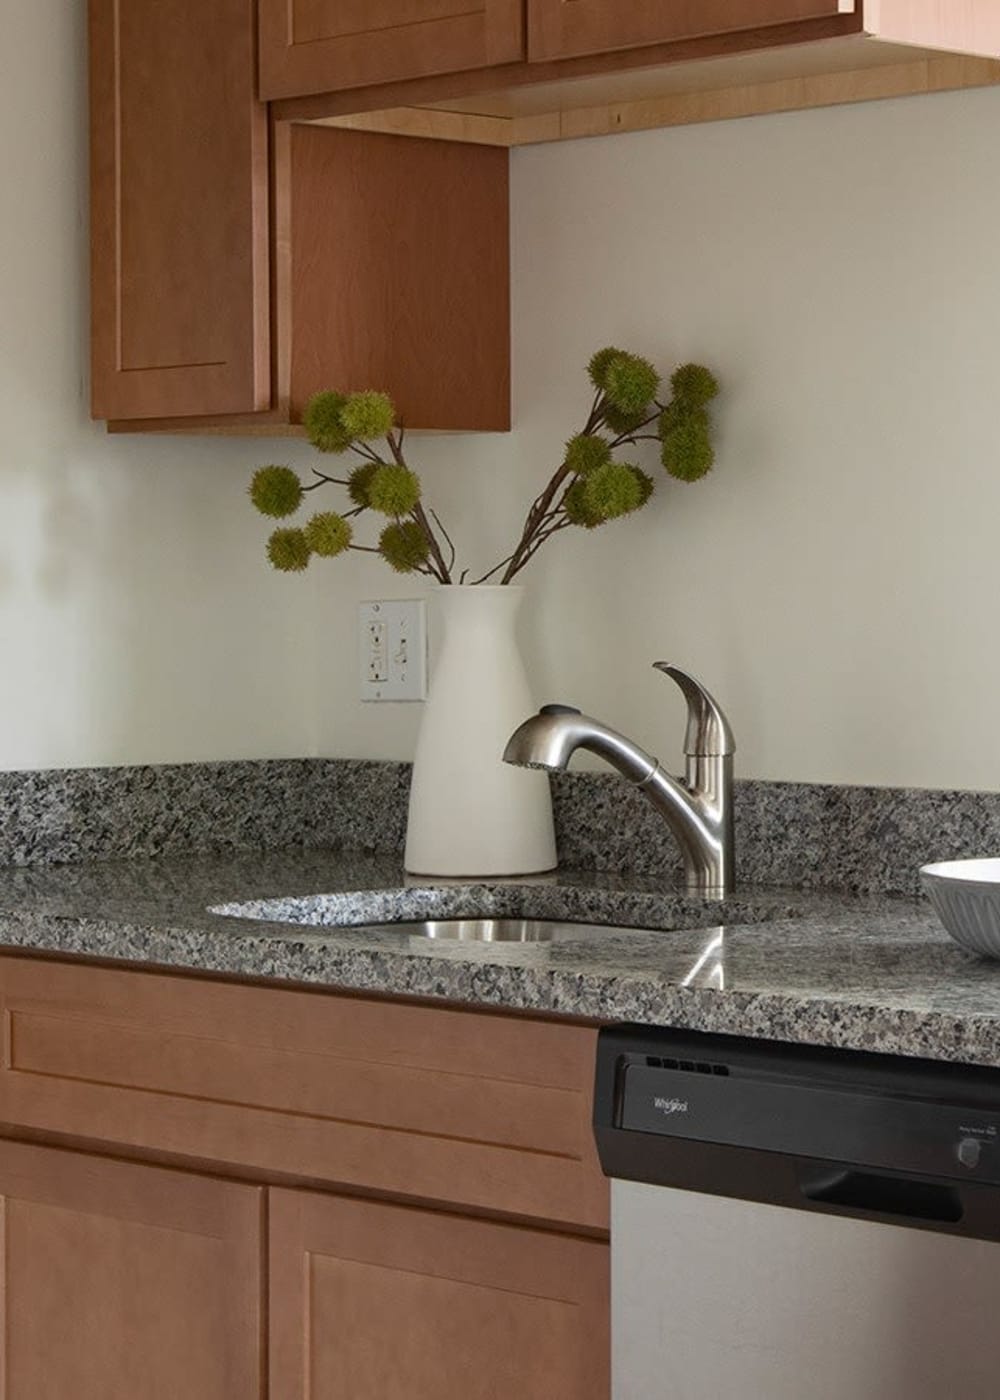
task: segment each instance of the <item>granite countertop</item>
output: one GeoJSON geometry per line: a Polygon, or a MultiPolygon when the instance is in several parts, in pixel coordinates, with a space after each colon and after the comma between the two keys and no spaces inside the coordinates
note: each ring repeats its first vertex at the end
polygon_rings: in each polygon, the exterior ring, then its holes
{"type": "Polygon", "coordinates": [[[927,906],[910,899],[747,889],[723,904],[687,898],[653,877],[566,871],[522,880],[438,884],[405,876],[395,859],[302,851],[0,869],[0,947],[291,982],[611,1021],[635,1021],[1000,1066],[1000,964],[972,958],[951,941],[927,906]],[[406,932],[342,926],[405,918],[467,916],[480,914],[627,924],[611,933],[571,930],[552,943],[479,945],[417,938],[406,932]],[[208,911],[243,901],[260,918],[248,919],[208,911]]]}

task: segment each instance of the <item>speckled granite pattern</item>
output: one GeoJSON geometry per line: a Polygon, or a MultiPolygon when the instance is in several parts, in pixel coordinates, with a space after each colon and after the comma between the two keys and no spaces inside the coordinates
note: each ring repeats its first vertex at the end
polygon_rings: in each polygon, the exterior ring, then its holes
{"type": "MultiPolygon", "coordinates": [[[[306,759],[0,774],[0,865],[303,847],[398,855],[403,849],[410,767],[402,763],[306,759]]],[[[1000,854],[1000,793],[967,793],[736,781],[737,875],[743,884],[915,894],[920,864],[959,856],[1000,854]]],[[[615,774],[571,773],[554,775],[553,790],[560,863],[573,867],[675,879],[680,869],[673,838],[647,802],[615,774]]]]}
{"type": "Polygon", "coordinates": [[[724,907],[677,897],[663,880],[590,872],[524,882],[437,886],[406,879],[393,859],[296,851],[277,853],[0,870],[0,947],[86,956],[154,966],[613,1021],[627,1020],[1000,1066],[1000,964],[974,959],[951,942],[932,914],[913,900],[748,890],[724,907]],[[210,914],[208,906],[291,898],[313,895],[336,920],[407,914],[507,913],[687,925],[673,932],[571,930],[552,944],[475,945],[419,939],[403,928],[381,933],[361,926],[294,925],[210,914]]]}
{"type": "MultiPolygon", "coordinates": [[[[737,780],[735,787],[735,821],[738,881],[746,885],[780,885],[870,893],[917,894],[919,867],[927,862],[970,856],[1000,855],[1000,793],[835,786],[737,780]]],[[[556,774],[553,791],[560,859],[570,866],[620,871],[656,871],[679,875],[680,865],[669,833],[647,801],[613,774],[556,774]]]]}
{"type": "Polygon", "coordinates": [[[196,764],[0,773],[0,865],[148,856],[174,852],[288,846],[308,842],[315,820],[312,770],[309,762],[290,761],[196,764]]]}

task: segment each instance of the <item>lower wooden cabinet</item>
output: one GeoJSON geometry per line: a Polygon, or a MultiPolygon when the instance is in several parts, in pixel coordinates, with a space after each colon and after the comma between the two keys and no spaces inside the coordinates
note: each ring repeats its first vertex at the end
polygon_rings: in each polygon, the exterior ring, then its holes
{"type": "Polygon", "coordinates": [[[270,1237],[271,1400],[525,1400],[606,1400],[609,1392],[608,1325],[608,1249],[604,1243],[430,1211],[301,1191],[275,1190],[271,1192],[270,1237]]]}
{"type": "Polygon", "coordinates": [[[3,1313],[0,1394],[7,1400],[259,1400],[264,1395],[262,1316],[262,1256],[263,1190],[197,1175],[113,1161],[101,1157],[0,1141],[0,1195],[2,1199],[3,1313]]]}
{"type": "Polygon", "coordinates": [[[589,1119],[596,1027],[394,1000],[7,956],[0,958],[0,1300],[0,1400],[557,1400],[609,1400],[608,1188],[594,1151],[589,1119]]]}
{"type": "Polygon", "coordinates": [[[4,1289],[0,1395],[9,1400],[368,1400],[607,1400],[609,1389],[608,1322],[608,1249],[605,1242],[423,1209],[309,1191],[249,1186],[189,1173],[3,1140],[0,1144],[0,1187],[4,1289]],[[263,1276],[265,1201],[269,1196],[269,1276],[263,1276]],[[269,1292],[269,1337],[264,1336],[264,1287],[269,1292]]]}

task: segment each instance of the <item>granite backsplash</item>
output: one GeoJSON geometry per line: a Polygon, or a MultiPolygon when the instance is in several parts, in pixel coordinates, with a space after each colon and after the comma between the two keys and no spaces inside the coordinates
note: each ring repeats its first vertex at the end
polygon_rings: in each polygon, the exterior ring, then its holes
{"type": "MultiPolygon", "coordinates": [[[[329,848],[393,855],[403,850],[409,770],[405,763],[326,759],[302,759],[14,772],[0,773],[0,865],[19,865],[289,848],[329,848]]],[[[744,884],[909,894],[918,892],[918,866],[933,859],[1000,854],[1000,793],[881,788],[738,780],[735,787],[738,877],[744,884]]],[[[585,773],[556,774],[552,781],[560,861],[565,867],[665,875],[681,869],[670,834],[647,802],[615,774],[585,773]]]]}

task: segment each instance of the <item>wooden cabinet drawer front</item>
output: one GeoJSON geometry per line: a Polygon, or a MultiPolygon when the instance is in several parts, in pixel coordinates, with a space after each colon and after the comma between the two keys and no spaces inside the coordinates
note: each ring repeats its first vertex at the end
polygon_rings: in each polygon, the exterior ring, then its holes
{"type": "Polygon", "coordinates": [[[619,0],[529,0],[528,54],[533,62],[619,51],[625,49],[717,35],[721,36],[740,31],[860,12],[861,0],[746,0],[631,0],[626,5],[619,0]]]}
{"type": "Polygon", "coordinates": [[[491,66],[520,59],[524,54],[524,0],[259,0],[260,32],[260,94],[265,100],[347,89],[491,66]]]}
{"type": "Polygon", "coordinates": [[[203,1161],[544,1218],[557,1223],[606,1226],[607,1193],[590,1138],[590,1103],[595,1032],[589,1028],[400,1003],[11,958],[0,961],[6,1049],[0,1075],[0,1120],[16,1126],[63,1133],[133,1149],[177,1153],[203,1161]]]}

